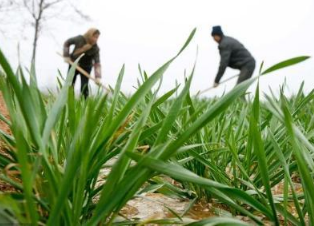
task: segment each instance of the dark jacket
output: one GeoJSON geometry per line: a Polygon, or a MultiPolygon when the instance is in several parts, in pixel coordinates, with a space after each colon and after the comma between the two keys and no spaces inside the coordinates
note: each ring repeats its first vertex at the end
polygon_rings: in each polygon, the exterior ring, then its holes
{"type": "MultiPolygon", "coordinates": [[[[74,56],[73,54],[75,51],[76,50],[82,47],[87,43],[84,37],[85,36],[80,35],[75,37],[74,37],[67,40],[64,44],[64,56],[66,57],[70,57],[72,61],[74,61],[80,56],[74,56]],[[69,47],[72,45],[74,45],[74,49],[70,55],[69,51],[69,47]]],[[[92,48],[85,52],[84,56],[80,59],[79,64],[82,67],[92,68],[93,64],[100,64],[100,59],[99,52],[100,50],[97,44],[96,44],[92,46],[92,48]]]]}
{"type": "Polygon", "coordinates": [[[255,61],[253,57],[247,49],[240,42],[235,39],[231,37],[225,36],[223,36],[221,42],[220,42],[218,47],[220,54],[221,57],[219,69],[215,79],[216,84],[217,82],[218,84],[225,71],[228,66],[234,69],[240,69],[248,63],[248,62],[255,61]]]}

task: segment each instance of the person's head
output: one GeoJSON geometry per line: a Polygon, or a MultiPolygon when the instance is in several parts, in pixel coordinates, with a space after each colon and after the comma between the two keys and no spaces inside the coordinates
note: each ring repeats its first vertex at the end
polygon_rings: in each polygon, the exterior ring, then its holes
{"type": "Polygon", "coordinates": [[[222,30],[221,26],[213,26],[211,36],[212,34],[213,39],[218,43],[219,43],[224,35],[224,34],[222,30]]]}
{"type": "Polygon", "coordinates": [[[84,35],[84,36],[86,40],[89,44],[94,45],[96,44],[100,35],[100,31],[99,30],[95,28],[92,28],[88,30],[84,35]]]}

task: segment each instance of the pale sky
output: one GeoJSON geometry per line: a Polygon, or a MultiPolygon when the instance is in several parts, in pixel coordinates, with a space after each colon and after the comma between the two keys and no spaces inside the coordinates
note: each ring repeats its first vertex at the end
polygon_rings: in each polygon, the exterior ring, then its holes
{"type": "MultiPolygon", "coordinates": [[[[160,0],[156,1],[148,0],[117,0],[113,1],[95,0],[78,0],[85,13],[91,16],[94,21],[87,23],[72,22],[71,18],[63,22],[54,20],[49,21],[40,38],[37,56],[37,76],[42,89],[55,87],[58,68],[64,74],[68,68],[56,52],[62,52],[62,45],[67,38],[82,34],[90,27],[97,27],[102,32],[98,43],[101,50],[102,74],[102,83],[114,86],[120,69],[125,64],[126,70],[122,88],[126,93],[133,92],[139,77],[138,64],[150,75],[164,63],[176,54],[183,44],[195,26],[198,30],[192,42],[182,55],[173,63],[165,74],[161,91],[163,93],[175,87],[176,80],[180,83],[184,83],[184,69],[189,74],[195,61],[197,46],[199,51],[194,79],[192,83],[191,92],[195,93],[211,86],[216,75],[220,59],[217,46],[210,35],[212,26],[221,25],[225,34],[234,37],[244,44],[256,59],[257,65],[254,75],[258,73],[260,62],[265,61],[265,68],[286,59],[302,55],[314,56],[314,0],[221,0],[217,1],[201,0],[160,0]]],[[[263,77],[260,82],[262,91],[267,93],[270,87],[276,91],[286,78],[290,93],[296,93],[301,83],[305,80],[305,89],[308,93],[314,86],[314,58],[301,64],[263,77]]],[[[9,58],[14,66],[17,62],[17,42],[21,45],[21,60],[24,66],[29,66],[28,60],[31,54],[31,44],[32,34],[29,29],[25,29],[23,36],[17,35],[9,39],[0,35],[0,45],[2,49],[9,58]]],[[[225,90],[229,90],[235,85],[236,79],[203,95],[209,97],[222,94],[225,90]]],[[[237,70],[228,69],[221,81],[237,74],[237,70]]],[[[250,90],[254,92],[254,85],[250,90]]]]}

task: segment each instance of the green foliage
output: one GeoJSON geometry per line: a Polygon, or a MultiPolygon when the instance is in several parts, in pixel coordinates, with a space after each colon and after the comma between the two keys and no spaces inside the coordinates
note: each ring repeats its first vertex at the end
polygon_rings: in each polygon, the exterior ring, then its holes
{"type": "MultiPolygon", "coordinates": [[[[218,100],[203,100],[191,98],[189,92],[194,72],[194,67],[182,88],[177,87],[158,98],[158,94],[164,72],[189,44],[195,33],[195,29],[177,54],[150,76],[139,67],[142,79],[133,95],[127,97],[120,91],[125,68],[121,69],[112,96],[107,96],[100,93],[87,99],[76,99],[71,84],[74,68],[70,70],[64,84],[59,79],[60,89],[57,96],[44,96],[38,90],[35,72],[32,68],[29,85],[20,69],[15,74],[0,50],[0,64],[3,69],[0,79],[0,88],[10,114],[10,120],[0,115],[0,119],[10,127],[12,136],[0,130],[1,139],[6,143],[6,154],[0,153],[0,179],[11,185],[14,190],[0,194],[0,223],[16,223],[36,225],[142,225],[150,223],[163,224],[186,224],[185,218],[172,211],[177,219],[153,219],[143,222],[133,219],[120,220],[119,213],[126,203],[140,192],[165,190],[191,199],[191,206],[198,198],[222,203],[228,206],[227,211],[234,215],[244,215],[261,225],[265,219],[278,225],[283,216],[284,224],[305,225],[307,215],[310,223],[314,224],[314,186],[313,181],[314,157],[313,137],[314,120],[312,116],[314,92],[305,96],[302,91],[302,87],[297,95],[289,100],[282,94],[279,100],[274,97],[267,96],[264,102],[259,100],[259,90],[257,85],[254,103],[244,101],[243,97],[249,87],[257,78],[243,82],[218,100]],[[161,181],[159,175],[166,175],[180,182],[184,190],[161,181]],[[296,190],[292,175],[299,177],[302,182],[302,192],[296,190]],[[274,195],[274,188],[281,183],[285,184],[282,193],[274,195]],[[102,172],[103,167],[109,163],[113,164],[109,174],[105,176],[102,172]],[[294,214],[287,210],[292,206],[297,210],[294,214]],[[150,147],[146,151],[140,147],[150,147]]],[[[242,221],[232,218],[221,217],[195,222],[189,225],[244,225],[242,221]]],[[[261,73],[263,75],[305,60],[309,57],[299,57],[278,64],[261,73]]]]}

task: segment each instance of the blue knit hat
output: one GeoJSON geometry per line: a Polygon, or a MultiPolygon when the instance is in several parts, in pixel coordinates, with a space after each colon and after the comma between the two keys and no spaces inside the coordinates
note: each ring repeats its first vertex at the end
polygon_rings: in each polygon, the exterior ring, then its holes
{"type": "Polygon", "coordinates": [[[216,35],[223,36],[224,35],[222,30],[221,27],[222,26],[213,26],[211,35],[213,36],[216,35]]]}

